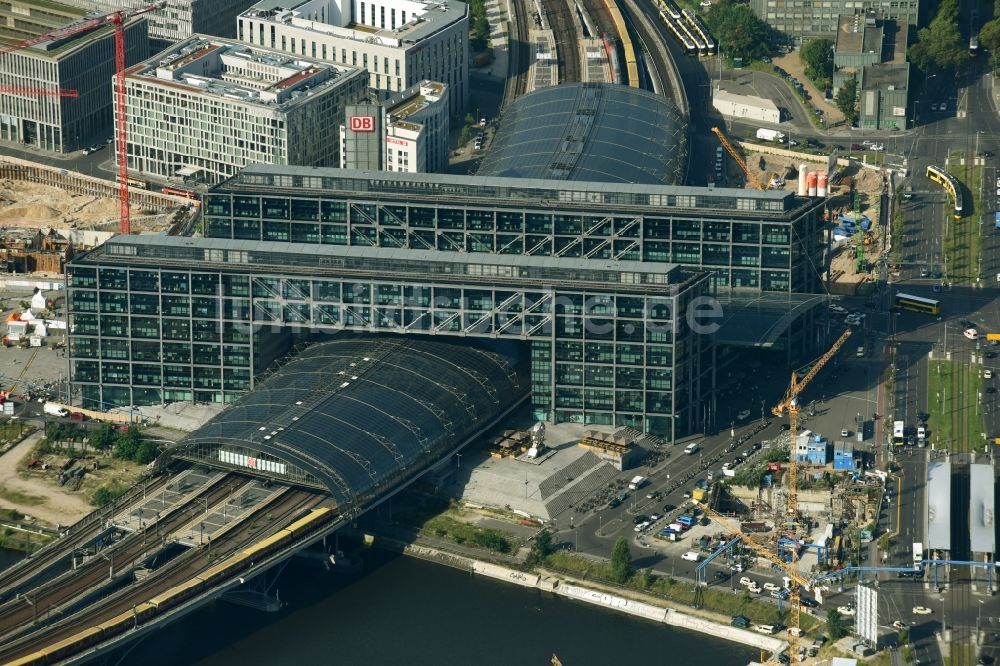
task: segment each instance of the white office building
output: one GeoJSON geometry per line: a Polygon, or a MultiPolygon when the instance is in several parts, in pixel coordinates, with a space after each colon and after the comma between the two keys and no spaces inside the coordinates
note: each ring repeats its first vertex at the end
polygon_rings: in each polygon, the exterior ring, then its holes
{"type": "MultiPolygon", "coordinates": [[[[166,48],[170,43],[188,38],[195,34],[204,34],[232,38],[236,33],[237,16],[253,4],[253,0],[162,0],[163,6],[159,9],[143,15],[148,18],[150,38],[158,43],[158,48],[166,48]]],[[[152,0],[67,0],[67,4],[93,11],[109,13],[119,9],[128,10],[141,9],[153,4],[152,0]]]]}
{"type": "Polygon", "coordinates": [[[441,172],[448,163],[449,111],[447,86],[441,82],[424,81],[385,100],[381,105],[371,103],[348,106],[345,121],[341,128],[341,167],[351,169],[396,171],[414,173],[441,172]]]}
{"type": "Polygon", "coordinates": [[[157,177],[213,184],[232,176],[249,163],[309,166],[338,166],[339,160],[338,119],[343,117],[345,107],[364,98],[366,80],[362,70],[291,56],[219,38],[195,36],[127,71],[129,165],[133,172],[157,177]]]}
{"type": "Polygon", "coordinates": [[[447,85],[450,91],[450,112],[464,112],[468,91],[468,44],[469,12],[466,4],[457,0],[263,0],[239,16],[238,39],[248,44],[369,70],[369,87],[390,93],[400,92],[424,80],[439,81],[447,85]]]}
{"type": "MultiPolygon", "coordinates": [[[[0,59],[0,84],[5,90],[0,96],[0,139],[52,152],[69,153],[105,140],[110,135],[113,127],[111,82],[115,66],[113,29],[106,26],[5,53],[0,59]]],[[[0,5],[0,44],[6,45],[38,37],[83,21],[86,13],[78,8],[47,1],[8,0],[0,5]]],[[[149,52],[146,20],[134,17],[125,24],[125,60],[127,65],[147,59],[149,52]]]]}

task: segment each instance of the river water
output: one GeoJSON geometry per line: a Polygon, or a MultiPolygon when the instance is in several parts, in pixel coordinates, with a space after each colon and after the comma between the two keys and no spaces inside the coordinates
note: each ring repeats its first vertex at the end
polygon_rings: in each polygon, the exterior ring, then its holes
{"type": "MultiPolygon", "coordinates": [[[[149,666],[293,666],[370,664],[416,666],[548,666],[554,652],[565,666],[648,664],[714,666],[744,665],[759,655],[751,648],[605,610],[534,590],[528,590],[419,560],[378,551],[366,552],[365,573],[352,579],[328,573],[304,562],[292,562],[275,584],[284,607],[276,613],[265,613],[223,602],[210,604],[101,663],[149,666]]],[[[0,569],[16,560],[22,554],[0,550],[0,569]]]]}

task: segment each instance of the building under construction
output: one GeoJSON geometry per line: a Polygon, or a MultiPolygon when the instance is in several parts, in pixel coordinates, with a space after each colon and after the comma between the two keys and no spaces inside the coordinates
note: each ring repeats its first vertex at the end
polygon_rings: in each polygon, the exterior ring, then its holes
{"type": "Polygon", "coordinates": [[[72,255],[72,243],[51,229],[19,228],[0,228],[0,268],[6,272],[23,274],[35,272],[62,273],[64,264],[72,255]]]}

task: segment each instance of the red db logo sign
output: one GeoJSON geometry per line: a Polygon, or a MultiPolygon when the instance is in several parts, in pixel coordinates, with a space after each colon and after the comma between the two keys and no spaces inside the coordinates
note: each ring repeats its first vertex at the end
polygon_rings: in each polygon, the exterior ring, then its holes
{"type": "Polygon", "coordinates": [[[350,116],[350,129],[355,132],[374,132],[374,117],[368,116],[350,116]]]}

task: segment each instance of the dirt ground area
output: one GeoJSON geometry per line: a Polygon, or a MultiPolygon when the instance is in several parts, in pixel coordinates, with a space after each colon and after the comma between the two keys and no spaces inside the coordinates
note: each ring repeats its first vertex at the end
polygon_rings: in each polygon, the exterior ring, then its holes
{"type": "Polygon", "coordinates": [[[32,456],[32,452],[44,435],[39,432],[28,437],[8,452],[0,457],[0,506],[16,510],[52,525],[68,525],[76,522],[94,509],[82,492],[72,492],[34,474],[23,478],[17,473],[23,459],[32,456]]]}
{"type": "MultiPolygon", "coordinates": [[[[103,198],[90,195],[74,194],[53,186],[5,179],[0,181],[0,225],[18,225],[38,228],[49,227],[115,231],[119,223],[119,204],[117,198],[103,198]]],[[[169,229],[170,214],[150,215],[149,211],[133,206],[133,219],[142,218],[143,228],[149,232],[169,229]]]]}
{"type": "Polygon", "coordinates": [[[792,76],[800,81],[811,96],[811,102],[822,111],[829,125],[842,122],[845,118],[836,106],[825,101],[823,92],[817,89],[814,83],[806,77],[803,65],[800,60],[798,50],[782,56],[773,58],[772,63],[782,68],[792,76]]]}
{"type": "Polygon", "coordinates": [[[95,509],[90,500],[99,487],[125,488],[134,484],[144,470],[143,466],[89,450],[81,451],[72,458],[63,453],[37,454],[36,447],[44,436],[43,432],[36,432],[0,457],[0,507],[13,509],[53,525],[70,525],[95,509]],[[86,471],[79,481],[72,477],[63,486],[58,483],[59,471],[72,464],[72,468],[83,467],[86,471]]]}

